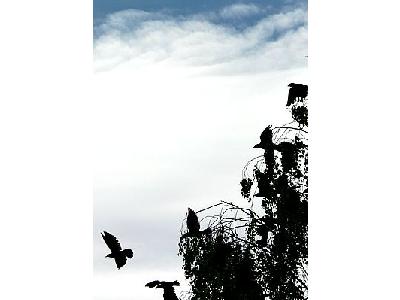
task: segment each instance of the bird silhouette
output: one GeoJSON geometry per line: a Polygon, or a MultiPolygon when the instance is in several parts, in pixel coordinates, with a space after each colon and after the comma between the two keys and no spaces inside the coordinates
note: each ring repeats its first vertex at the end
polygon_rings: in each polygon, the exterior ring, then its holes
{"type": "Polygon", "coordinates": [[[105,233],[101,233],[102,237],[107,245],[111,251],[112,252],[105,257],[108,258],[114,258],[116,264],[118,269],[119,269],[126,264],[127,258],[132,258],[133,256],[133,251],[130,249],[126,249],[122,250],[122,249],[119,242],[116,237],[109,233],[105,231],[103,232],[105,233]]]}
{"type": "Polygon", "coordinates": [[[303,100],[307,97],[308,93],[308,87],[307,85],[291,83],[288,86],[290,87],[289,91],[288,98],[286,106],[289,106],[295,103],[295,100],[299,98],[299,99],[303,100]]]}
{"type": "MultiPolygon", "coordinates": [[[[273,149],[282,152],[289,149],[295,149],[295,145],[293,143],[289,142],[282,142],[279,144],[275,144],[273,141],[273,135],[272,128],[271,126],[267,126],[261,134],[260,137],[260,142],[253,147],[254,148],[261,148],[267,150],[273,149]]],[[[297,142],[297,137],[296,140],[297,142]]]]}
{"type": "Polygon", "coordinates": [[[272,139],[273,137],[272,128],[271,126],[267,126],[261,134],[260,137],[260,142],[253,147],[254,148],[270,149],[271,148],[274,146],[272,139]]]}
{"type": "Polygon", "coordinates": [[[163,297],[164,300],[179,300],[175,293],[174,286],[179,286],[180,284],[177,280],[170,282],[156,280],[146,284],[145,286],[151,288],[161,288],[164,290],[163,297]]]}
{"type": "Polygon", "coordinates": [[[186,221],[188,232],[182,235],[182,237],[186,237],[193,236],[191,237],[198,236],[199,236],[203,234],[211,234],[211,228],[208,228],[202,231],[200,229],[200,224],[198,220],[198,218],[195,212],[190,208],[188,208],[187,223],[186,221]]]}

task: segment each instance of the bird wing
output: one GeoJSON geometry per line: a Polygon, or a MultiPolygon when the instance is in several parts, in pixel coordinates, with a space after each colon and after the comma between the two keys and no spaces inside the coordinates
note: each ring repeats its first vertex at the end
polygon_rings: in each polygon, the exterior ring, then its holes
{"type": "Polygon", "coordinates": [[[196,214],[193,210],[189,208],[188,211],[187,223],[187,227],[190,233],[191,232],[197,232],[200,230],[200,226],[197,215],[196,214]]]}
{"type": "Polygon", "coordinates": [[[117,255],[114,259],[116,263],[118,269],[119,269],[123,266],[125,265],[127,260],[125,255],[121,254],[123,255],[117,255]]]}
{"type": "Polygon", "coordinates": [[[104,232],[103,234],[102,232],[102,236],[106,244],[110,249],[113,252],[118,252],[122,250],[122,249],[119,242],[116,237],[105,231],[104,232]]]}
{"type": "Polygon", "coordinates": [[[160,283],[160,281],[156,280],[155,281],[149,282],[145,285],[146,287],[153,288],[159,285],[160,283]]]}

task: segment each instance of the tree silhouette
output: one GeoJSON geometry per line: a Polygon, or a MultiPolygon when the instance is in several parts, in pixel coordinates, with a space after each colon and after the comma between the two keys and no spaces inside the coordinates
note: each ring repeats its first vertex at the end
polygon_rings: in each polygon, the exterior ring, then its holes
{"type": "Polygon", "coordinates": [[[209,235],[186,236],[183,230],[179,245],[179,253],[183,258],[183,267],[185,274],[191,285],[191,299],[256,300],[260,299],[283,300],[307,299],[308,295],[307,281],[308,249],[308,155],[307,138],[308,114],[307,103],[308,85],[290,84],[288,108],[291,112],[293,121],[286,125],[277,127],[267,126],[260,136],[260,142],[253,148],[261,148],[264,153],[248,162],[242,172],[241,195],[251,203],[251,209],[241,207],[233,203],[224,201],[198,211],[197,214],[209,213],[199,223],[208,222],[209,235]],[[252,207],[260,202],[262,213],[257,214],[252,207]],[[215,213],[216,208],[220,211],[215,213]]]}

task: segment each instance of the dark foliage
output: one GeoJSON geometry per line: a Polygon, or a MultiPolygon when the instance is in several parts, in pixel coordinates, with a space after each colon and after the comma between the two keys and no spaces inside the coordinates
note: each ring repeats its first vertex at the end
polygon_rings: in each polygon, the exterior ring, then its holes
{"type": "Polygon", "coordinates": [[[241,186],[241,195],[245,198],[249,198],[250,196],[250,191],[253,183],[252,180],[248,179],[249,178],[245,178],[240,182],[241,186]]]}
{"type": "Polygon", "coordinates": [[[238,300],[252,299],[257,300],[263,300],[264,298],[262,289],[257,282],[255,274],[254,258],[253,258],[250,250],[243,247],[227,236],[227,232],[220,232],[214,236],[205,236],[198,238],[192,238],[181,240],[180,245],[180,253],[184,258],[184,269],[186,277],[189,279],[192,287],[192,300],[210,299],[221,300],[225,299],[238,300]]]}
{"type": "Polygon", "coordinates": [[[261,202],[262,215],[258,215],[253,209],[246,209],[225,201],[200,211],[209,211],[219,205],[223,208],[219,213],[205,216],[202,222],[208,220],[211,230],[209,235],[192,236],[179,241],[179,253],[183,258],[183,268],[191,286],[191,299],[232,300],[303,300],[308,298],[307,277],[308,251],[308,148],[305,128],[308,124],[307,100],[308,86],[291,83],[288,102],[291,107],[293,122],[279,127],[267,126],[260,136],[260,142],[253,147],[263,149],[263,155],[253,159],[246,164],[241,182],[241,195],[253,205],[261,202]]]}
{"type": "Polygon", "coordinates": [[[293,119],[297,121],[301,126],[308,126],[308,110],[306,106],[300,105],[302,106],[297,106],[292,108],[292,115],[293,119]]]}

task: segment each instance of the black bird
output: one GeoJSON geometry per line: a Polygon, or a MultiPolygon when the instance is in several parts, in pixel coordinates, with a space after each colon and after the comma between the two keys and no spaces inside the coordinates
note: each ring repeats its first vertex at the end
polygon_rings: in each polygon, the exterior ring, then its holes
{"type": "Polygon", "coordinates": [[[161,288],[164,290],[163,297],[164,300],[179,300],[175,293],[174,288],[174,286],[178,286],[181,284],[176,280],[172,282],[168,282],[156,280],[146,284],[145,286],[151,288],[161,288]]]}
{"type": "Polygon", "coordinates": [[[261,134],[260,137],[260,142],[253,147],[254,148],[270,149],[271,148],[274,146],[272,139],[273,137],[272,128],[271,126],[267,126],[261,134]]]}
{"type": "Polygon", "coordinates": [[[187,225],[188,232],[181,236],[183,237],[194,236],[198,236],[202,234],[211,234],[211,228],[208,228],[202,231],[200,229],[200,224],[198,220],[198,218],[196,214],[192,209],[188,208],[187,225]]]}
{"type": "Polygon", "coordinates": [[[297,98],[300,98],[302,100],[303,100],[307,97],[308,93],[308,87],[307,85],[291,83],[288,86],[290,87],[289,91],[288,98],[286,106],[289,106],[293,104],[297,98]]]}
{"type": "Polygon", "coordinates": [[[188,208],[187,225],[188,231],[194,233],[201,231],[200,230],[200,226],[197,215],[196,214],[191,208],[188,208]]]}
{"type": "Polygon", "coordinates": [[[133,256],[133,251],[130,249],[126,249],[122,250],[122,249],[119,242],[116,237],[105,231],[101,234],[106,244],[112,252],[105,257],[112,258],[114,258],[115,261],[118,269],[119,269],[126,264],[127,258],[132,258],[133,256]]]}

